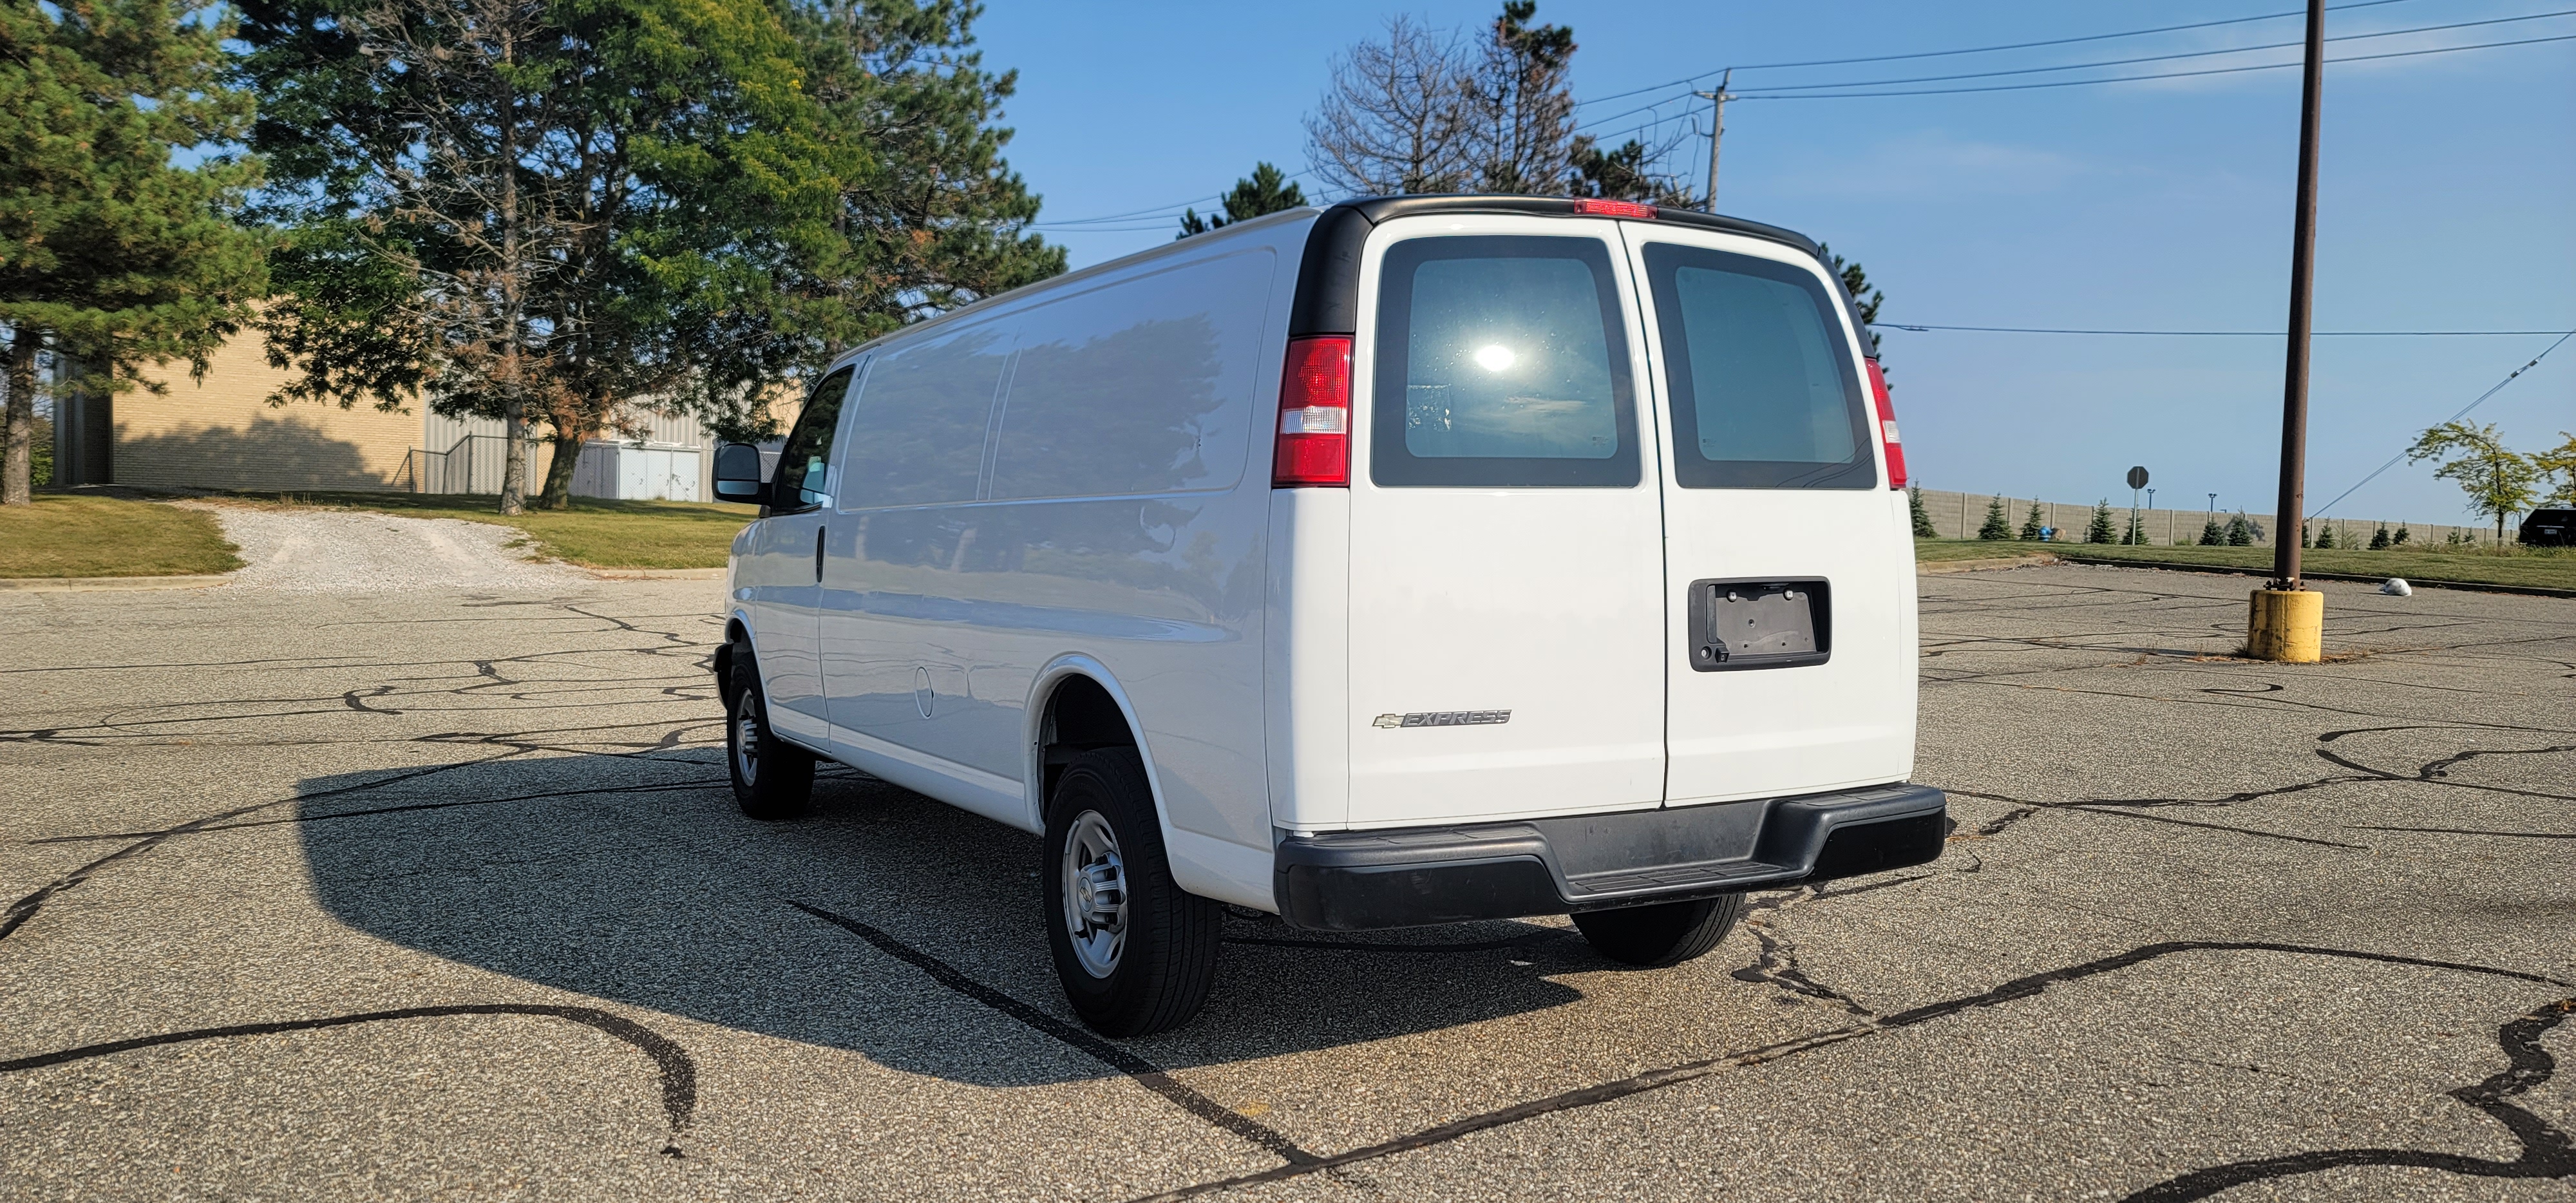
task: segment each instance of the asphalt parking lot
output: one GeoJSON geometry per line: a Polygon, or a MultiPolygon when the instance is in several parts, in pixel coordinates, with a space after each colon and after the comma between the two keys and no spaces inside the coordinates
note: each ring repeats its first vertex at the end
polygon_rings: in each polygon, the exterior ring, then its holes
{"type": "Polygon", "coordinates": [[[2250,578],[2046,566],[1925,578],[1921,780],[1952,791],[1956,831],[1937,865],[1762,896],[1715,954],[1668,971],[1614,968],[1555,919],[1333,939],[1238,915],[1209,1009],[1175,1034],[1113,1045],[1081,1030],[1059,998],[1040,931],[1035,841],[843,769],[822,779],[815,818],[774,826],[741,818],[726,790],[710,677],[716,582],[533,582],[517,589],[295,594],[260,590],[0,594],[0,895],[18,900],[0,920],[0,1193],[10,1198],[1805,1199],[2576,1198],[2576,1021],[2576,601],[2424,590],[2404,600],[2329,584],[2330,665],[2233,662],[2250,578]]]}

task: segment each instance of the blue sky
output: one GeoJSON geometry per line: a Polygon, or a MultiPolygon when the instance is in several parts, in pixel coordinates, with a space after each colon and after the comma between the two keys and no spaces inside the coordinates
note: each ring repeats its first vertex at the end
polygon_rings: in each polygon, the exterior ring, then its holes
{"type": "MultiPolygon", "coordinates": [[[[2285,323],[2299,72],[2288,69],[2100,86],[1895,98],[1743,101],[1729,106],[1719,209],[1804,231],[1863,263],[1889,298],[1881,321],[1953,325],[2278,331],[2285,323]]],[[[2317,279],[2318,329],[2576,330],[2576,40],[2338,65],[2327,72],[2317,279]]],[[[1050,225],[1211,198],[1262,159],[1304,169],[1302,119],[1324,87],[1331,56],[1400,11],[1449,27],[1489,21],[1500,3],[1236,5],[991,3],[978,28],[988,64],[1020,70],[1009,158],[1046,200],[1040,223],[1083,266],[1169,240],[1174,220],[1050,225]]],[[[1890,331],[1884,344],[1914,473],[1928,486],[2076,500],[2126,493],[2119,480],[2133,462],[2152,469],[2161,503],[2271,509],[2278,452],[2280,338],[2131,338],[1890,331]]],[[[1539,17],[1575,28],[1574,88],[1592,130],[1618,135],[1661,116],[1691,179],[1704,170],[1703,103],[1614,116],[1684,89],[1596,100],[1726,66],[1908,53],[2079,36],[2286,12],[2299,0],[2189,0],[1941,5],[1865,2],[1580,5],[1542,0],[1539,17]]],[[[2550,337],[2317,339],[2309,477],[2310,506],[2322,504],[2547,346],[2550,337]]],[[[2001,70],[2296,42],[2301,22],[2291,18],[1992,54],[1737,73],[1734,90],[2001,70]]],[[[2576,340],[2473,412],[2527,451],[2576,428],[2576,340]]],[[[2329,11],[2329,37],[2576,10],[2576,0],[2398,0],[2329,11]]],[[[2400,465],[2333,509],[2336,516],[2463,522],[2460,494],[2424,466],[2400,465]]],[[[2337,43],[2331,53],[2357,55],[2576,33],[2574,15],[2337,43]]],[[[1910,86],[1937,88],[2294,61],[2294,49],[2052,75],[1910,86]]]]}

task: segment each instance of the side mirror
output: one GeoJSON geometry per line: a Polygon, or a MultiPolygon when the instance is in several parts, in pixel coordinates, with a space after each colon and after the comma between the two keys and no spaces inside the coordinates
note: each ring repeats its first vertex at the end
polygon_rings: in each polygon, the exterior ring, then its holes
{"type": "Polygon", "coordinates": [[[741,443],[723,443],[716,448],[713,469],[713,487],[716,500],[750,504],[763,504],[767,490],[762,472],[761,453],[755,445],[741,443]]]}

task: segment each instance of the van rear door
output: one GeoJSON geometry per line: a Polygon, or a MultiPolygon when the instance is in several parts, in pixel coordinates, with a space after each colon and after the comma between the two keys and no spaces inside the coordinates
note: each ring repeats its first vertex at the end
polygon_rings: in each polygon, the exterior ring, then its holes
{"type": "Polygon", "coordinates": [[[1653,414],[1643,398],[1642,345],[1614,221],[1454,214],[1390,220],[1373,232],[1360,280],[1361,333],[1353,348],[1355,419],[1350,477],[1350,824],[1369,827],[1657,807],[1664,791],[1664,571],[1653,414]]]}
{"type": "Polygon", "coordinates": [[[1795,794],[1901,780],[1911,771],[1915,701],[1912,640],[1913,562],[1904,493],[1886,487],[1860,340],[1841,298],[1814,258],[1787,246],[1739,235],[1645,222],[1622,223],[1643,310],[1653,409],[1664,417],[1663,542],[1668,805],[1795,794]]]}

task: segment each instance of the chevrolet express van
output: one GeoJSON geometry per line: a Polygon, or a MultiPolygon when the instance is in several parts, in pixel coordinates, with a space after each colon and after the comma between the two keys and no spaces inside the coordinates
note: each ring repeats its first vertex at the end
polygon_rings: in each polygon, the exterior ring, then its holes
{"type": "Polygon", "coordinates": [[[819,380],[766,481],[751,446],[719,449],[717,495],[764,507],[732,545],[726,642],[717,655],[734,791],[751,816],[786,819],[805,808],[816,759],[829,759],[1041,837],[1047,938],[1072,1007],[1103,1034],[1140,1035],[1185,1022],[1210,990],[1225,903],[1334,932],[1561,914],[1611,960],[1664,966],[1706,953],[1734,923],[1744,891],[1925,863],[1942,848],[1946,798],[1909,782],[1916,729],[1916,592],[1902,454],[1888,399],[1849,299],[1803,236],[1735,219],[1605,200],[1414,196],[1279,212],[981,301],[846,353],[819,380]]]}

